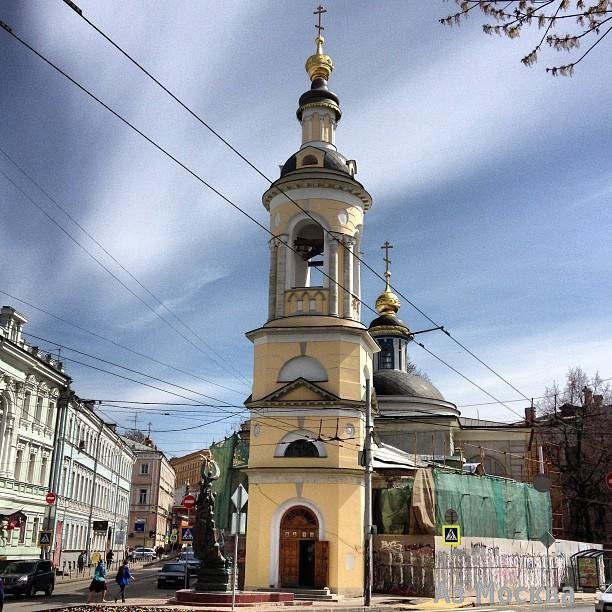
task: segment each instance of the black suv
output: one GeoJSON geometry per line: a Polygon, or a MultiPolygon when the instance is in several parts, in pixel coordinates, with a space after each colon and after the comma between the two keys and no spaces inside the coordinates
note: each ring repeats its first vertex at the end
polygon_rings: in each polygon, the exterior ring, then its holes
{"type": "Polygon", "coordinates": [[[4,583],[5,594],[24,595],[34,596],[39,591],[44,591],[46,595],[51,595],[54,589],[55,578],[51,562],[47,560],[40,560],[22,560],[9,563],[3,570],[1,575],[4,583]]]}

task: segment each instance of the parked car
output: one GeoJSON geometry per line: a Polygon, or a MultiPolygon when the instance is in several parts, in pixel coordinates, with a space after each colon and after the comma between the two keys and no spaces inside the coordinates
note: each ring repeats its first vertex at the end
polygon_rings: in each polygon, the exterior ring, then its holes
{"type": "Polygon", "coordinates": [[[605,591],[598,595],[597,601],[595,607],[596,612],[607,612],[612,611],[612,584],[610,584],[605,591]]]}
{"type": "Polygon", "coordinates": [[[140,546],[136,546],[132,551],[132,555],[134,560],[140,559],[151,560],[156,558],[156,551],[152,548],[148,548],[140,546]]]}
{"type": "Polygon", "coordinates": [[[53,593],[55,582],[55,576],[51,562],[47,560],[25,560],[11,562],[4,569],[2,573],[2,577],[4,585],[5,594],[24,595],[34,596],[39,591],[44,591],[47,596],[53,593]]]}
{"type": "MultiPolygon", "coordinates": [[[[186,563],[166,563],[158,573],[157,584],[158,589],[168,588],[170,586],[180,588],[184,588],[185,584],[185,575],[186,563]]],[[[187,582],[187,586],[189,586],[189,581],[190,577],[188,571],[187,582]]]]}
{"type": "Polygon", "coordinates": [[[200,565],[200,561],[196,558],[194,553],[192,549],[186,549],[181,552],[178,557],[177,562],[180,563],[187,564],[190,573],[194,573],[198,569],[200,565]]]}

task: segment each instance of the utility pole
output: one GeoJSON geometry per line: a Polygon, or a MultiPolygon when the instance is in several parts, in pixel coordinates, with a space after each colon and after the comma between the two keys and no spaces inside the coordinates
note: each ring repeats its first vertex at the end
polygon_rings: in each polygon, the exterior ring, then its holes
{"type": "Polygon", "coordinates": [[[104,426],[104,422],[101,420],[97,435],[96,441],[94,463],[94,471],[92,481],[92,488],[90,497],[89,512],[87,528],[87,560],[91,559],[92,536],[91,533],[93,510],[95,498],[95,494],[97,489],[96,481],[99,457],[100,439],[102,430],[104,426]]]}
{"type": "Polygon", "coordinates": [[[364,478],[365,500],[364,525],[365,532],[364,545],[364,606],[370,606],[371,604],[373,569],[372,564],[372,454],[371,450],[372,434],[373,427],[372,423],[371,404],[371,381],[367,377],[366,382],[365,398],[366,402],[365,421],[364,458],[365,474],[364,478]]]}
{"type": "MultiPolygon", "coordinates": [[[[57,409],[51,465],[48,484],[48,491],[52,491],[58,496],[59,494],[59,485],[61,474],[61,469],[63,462],[65,438],[65,427],[68,404],[74,395],[68,384],[60,393],[57,405],[57,409]]],[[[51,559],[51,554],[55,547],[55,535],[57,508],[59,498],[56,496],[56,503],[47,506],[42,528],[52,532],[52,536],[50,545],[47,549],[41,548],[40,558],[51,559]]]]}

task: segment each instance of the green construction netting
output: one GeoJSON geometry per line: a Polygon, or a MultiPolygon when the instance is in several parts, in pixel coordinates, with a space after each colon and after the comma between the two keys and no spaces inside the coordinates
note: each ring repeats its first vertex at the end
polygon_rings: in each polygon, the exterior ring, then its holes
{"type": "Polygon", "coordinates": [[[209,449],[220,470],[220,476],[213,484],[213,491],[215,495],[215,526],[220,529],[229,529],[231,525],[231,517],[234,510],[231,497],[239,483],[247,488],[247,479],[245,474],[240,471],[240,467],[245,467],[248,463],[248,445],[238,435],[234,434],[220,442],[212,444],[209,449]]]}
{"type": "Polygon", "coordinates": [[[373,490],[373,514],[374,521],[378,528],[379,533],[392,534],[409,534],[409,516],[406,510],[409,508],[412,491],[413,481],[411,480],[406,482],[404,488],[380,489],[373,490]]]}
{"type": "MultiPolygon", "coordinates": [[[[435,512],[436,532],[441,534],[441,525],[446,524],[445,513],[451,509],[457,512],[463,536],[539,540],[546,531],[552,531],[550,494],[537,492],[530,484],[487,476],[451,473],[440,470],[432,470],[435,492],[435,512]]],[[[410,534],[409,513],[413,485],[410,481],[404,488],[377,490],[373,500],[373,514],[379,533],[394,534],[410,534]]]]}

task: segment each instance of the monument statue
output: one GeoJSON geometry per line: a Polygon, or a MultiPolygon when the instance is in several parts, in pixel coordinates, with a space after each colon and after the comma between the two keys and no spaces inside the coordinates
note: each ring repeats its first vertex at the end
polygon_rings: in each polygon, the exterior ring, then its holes
{"type": "Polygon", "coordinates": [[[196,510],[193,546],[195,555],[200,561],[200,566],[197,571],[197,578],[196,591],[224,591],[231,590],[229,564],[222,554],[216,537],[214,517],[215,495],[212,490],[212,483],[219,478],[220,472],[218,465],[213,459],[206,458],[203,462],[201,468],[200,490],[196,502],[196,510]]]}

